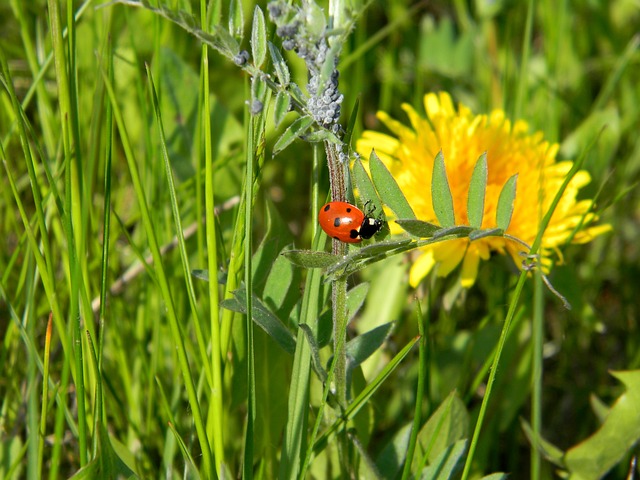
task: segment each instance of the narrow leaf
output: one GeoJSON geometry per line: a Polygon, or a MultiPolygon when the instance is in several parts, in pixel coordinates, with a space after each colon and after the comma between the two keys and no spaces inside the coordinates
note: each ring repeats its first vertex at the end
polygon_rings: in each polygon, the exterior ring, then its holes
{"type": "Polygon", "coordinates": [[[433,237],[436,232],[442,228],[437,225],[424,221],[413,219],[400,219],[395,221],[406,231],[410,234],[417,237],[422,238],[426,238],[433,237]]]}
{"type": "Polygon", "coordinates": [[[513,211],[517,185],[517,173],[507,180],[500,194],[497,207],[496,218],[497,227],[506,232],[510,223],[513,211]]]}
{"type": "Polygon", "coordinates": [[[347,343],[346,349],[348,355],[352,358],[351,368],[360,364],[372,355],[384,342],[388,336],[393,325],[393,321],[379,326],[361,335],[357,336],[347,343]]]}
{"type": "Polygon", "coordinates": [[[347,309],[349,321],[351,321],[360,309],[365,301],[367,294],[369,290],[369,283],[364,282],[355,286],[347,292],[347,309]]]}
{"type": "Polygon", "coordinates": [[[276,129],[280,125],[285,116],[288,112],[290,107],[290,96],[286,92],[282,91],[278,91],[275,101],[274,114],[274,121],[276,129]]]}
{"type": "Polygon", "coordinates": [[[335,264],[340,260],[340,258],[327,252],[304,250],[289,250],[281,254],[295,265],[306,268],[325,268],[335,264]]]}
{"type": "Polygon", "coordinates": [[[307,132],[310,127],[314,122],[313,118],[309,116],[304,116],[297,119],[289,126],[275,144],[273,148],[273,155],[275,156],[288,146],[300,136],[307,132]]]}
{"type": "Polygon", "coordinates": [[[270,42],[268,42],[268,46],[269,50],[271,56],[274,69],[279,82],[282,87],[287,87],[290,82],[290,74],[288,66],[277,47],[270,42]]]}
{"type": "Polygon", "coordinates": [[[415,337],[389,362],[371,383],[367,385],[353,401],[349,405],[343,415],[324,432],[316,441],[313,447],[314,452],[320,452],[326,445],[330,436],[344,424],[354,417],[380,387],[384,382],[399,365],[417,342],[419,341],[420,337],[415,337]]]}
{"type": "MultiPolygon", "coordinates": [[[[288,330],[280,319],[257,297],[253,294],[252,299],[252,320],[259,326],[287,353],[291,354],[295,353],[296,341],[292,333],[288,330]]],[[[236,312],[247,314],[246,307],[246,290],[242,288],[233,292],[234,298],[224,300],[221,304],[223,307],[236,312]]]]}
{"type": "Polygon", "coordinates": [[[567,451],[565,457],[565,465],[572,474],[572,478],[597,479],[601,478],[631,451],[640,439],[640,415],[638,409],[640,402],[640,370],[611,372],[613,376],[624,384],[626,389],[613,405],[604,423],[595,433],[585,440],[567,451]]]}
{"type": "Polygon", "coordinates": [[[228,25],[229,29],[229,33],[235,38],[241,41],[243,37],[244,15],[243,17],[242,0],[230,0],[229,11],[229,21],[228,25]]]}
{"type": "Polygon", "coordinates": [[[454,213],[453,200],[446,174],[446,169],[443,154],[441,150],[436,156],[434,162],[432,180],[432,199],[435,214],[441,226],[446,227],[451,227],[455,225],[455,217],[454,213]]]}
{"type": "Polygon", "coordinates": [[[341,140],[332,132],[326,129],[321,128],[304,135],[304,139],[309,142],[322,142],[327,141],[334,144],[342,144],[341,140]]]}
{"type": "Polygon", "coordinates": [[[322,382],[325,382],[327,378],[327,371],[323,368],[319,353],[319,346],[311,330],[308,325],[304,324],[300,324],[299,327],[302,330],[309,345],[311,354],[313,368],[322,382]]]}
{"type": "Polygon", "coordinates": [[[559,467],[564,467],[564,452],[550,442],[538,435],[533,430],[529,423],[525,419],[520,419],[521,426],[527,438],[533,447],[545,457],[550,462],[559,467]]]}
{"type": "Polygon", "coordinates": [[[454,236],[460,238],[464,237],[468,237],[473,230],[471,227],[461,225],[459,226],[455,226],[438,230],[433,236],[434,239],[443,237],[448,236],[454,236]]]}
{"type": "Polygon", "coordinates": [[[258,68],[262,66],[266,58],[267,43],[266,38],[266,31],[264,15],[260,7],[256,6],[254,10],[253,24],[252,27],[251,43],[252,53],[254,64],[258,68]]]}
{"type": "Polygon", "coordinates": [[[463,461],[467,447],[468,439],[461,439],[448,446],[426,467],[421,472],[421,478],[427,478],[435,480],[448,480],[455,477],[455,475],[463,461]]]}
{"type": "Polygon", "coordinates": [[[497,472],[485,476],[480,479],[481,480],[506,480],[511,477],[503,472],[497,472]]]}
{"type": "Polygon", "coordinates": [[[373,150],[369,159],[369,165],[373,182],[384,204],[388,206],[395,214],[398,218],[415,219],[416,217],[406,198],[393,177],[389,171],[373,150]]]}
{"type": "Polygon", "coordinates": [[[487,162],[487,154],[485,151],[478,159],[475,166],[471,179],[469,187],[467,203],[467,214],[470,226],[477,229],[481,228],[483,220],[485,197],[488,173],[487,162]]]}
{"type": "Polygon", "coordinates": [[[469,234],[469,239],[472,241],[487,237],[494,236],[503,236],[504,232],[498,228],[492,228],[494,229],[489,229],[475,230],[469,234]]]}
{"type": "Polygon", "coordinates": [[[366,172],[360,159],[358,158],[354,163],[352,171],[355,184],[359,193],[360,198],[363,204],[369,204],[368,209],[373,212],[382,213],[382,203],[371,180],[366,172]]]}
{"type": "Polygon", "coordinates": [[[190,272],[194,277],[207,282],[209,281],[209,277],[208,270],[206,269],[194,269],[190,272]]]}

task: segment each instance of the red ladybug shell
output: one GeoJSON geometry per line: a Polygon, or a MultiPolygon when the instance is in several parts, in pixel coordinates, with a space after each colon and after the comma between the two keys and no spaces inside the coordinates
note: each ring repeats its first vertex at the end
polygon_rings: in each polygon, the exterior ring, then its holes
{"type": "Polygon", "coordinates": [[[346,202],[337,201],[328,203],[321,208],[318,217],[319,224],[326,234],[345,243],[357,243],[361,242],[363,238],[367,239],[379,231],[382,226],[382,221],[366,216],[358,207],[346,202]]]}

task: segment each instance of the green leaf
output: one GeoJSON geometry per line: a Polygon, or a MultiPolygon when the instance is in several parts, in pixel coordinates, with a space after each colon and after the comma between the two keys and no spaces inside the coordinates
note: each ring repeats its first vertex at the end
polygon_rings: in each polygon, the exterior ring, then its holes
{"type": "Polygon", "coordinates": [[[340,258],[327,252],[304,250],[289,250],[281,254],[295,265],[306,268],[325,268],[335,264],[340,260],[340,258]]]}
{"type": "Polygon", "coordinates": [[[319,349],[320,347],[313,334],[309,326],[305,324],[300,324],[299,327],[302,330],[309,345],[311,354],[313,368],[322,382],[325,382],[327,378],[327,373],[322,364],[319,353],[319,349]]]}
{"type": "Polygon", "coordinates": [[[359,194],[360,199],[363,204],[369,204],[374,211],[381,212],[382,210],[382,203],[371,180],[365,170],[361,161],[358,157],[354,162],[352,170],[354,182],[359,194]]]}
{"type": "Polygon", "coordinates": [[[358,335],[348,342],[346,347],[347,353],[351,358],[350,369],[360,364],[372,355],[384,342],[388,336],[394,324],[393,322],[381,325],[361,335],[358,335]]]}
{"type": "Polygon", "coordinates": [[[415,219],[416,217],[411,207],[399,187],[397,183],[389,171],[373,150],[369,159],[369,166],[372,180],[384,204],[388,206],[395,214],[398,218],[415,219]]]}
{"type": "Polygon", "coordinates": [[[549,461],[559,467],[564,467],[564,462],[563,460],[564,452],[550,442],[541,437],[536,435],[529,423],[521,417],[520,422],[526,436],[533,447],[549,461]]]}
{"type": "Polygon", "coordinates": [[[485,198],[488,174],[487,161],[487,154],[485,151],[477,160],[471,179],[469,187],[467,203],[467,214],[470,226],[477,229],[481,228],[483,219],[485,198]]]}
{"type": "MultiPolygon", "coordinates": [[[[252,320],[259,326],[285,351],[290,354],[295,353],[296,343],[295,338],[282,322],[259,298],[254,295],[252,297],[252,320]]],[[[225,300],[220,304],[226,309],[244,314],[247,314],[246,307],[246,291],[243,287],[233,292],[234,298],[225,300]]]]}
{"type": "Polygon", "coordinates": [[[307,132],[314,121],[312,117],[308,116],[304,116],[297,119],[290,125],[276,142],[273,148],[273,155],[275,156],[283,150],[299,137],[307,132]]]}
{"type": "Polygon", "coordinates": [[[268,46],[269,50],[272,60],[273,66],[275,70],[276,75],[281,86],[286,88],[290,82],[290,74],[288,66],[286,62],[282,56],[278,48],[268,41],[268,46]]]}
{"type": "Polygon", "coordinates": [[[517,185],[517,173],[507,180],[500,194],[497,206],[496,215],[496,219],[497,227],[506,232],[510,223],[513,211],[517,185]]]}
{"type": "Polygon", "coordinates": [[[370,399],[383,383],[399,365],[418,341],[420,337],[415,337],[410,341],[403,348],[382,370],[371,383],[368,384],[348,406],[341,418],[337,419],[316,441],[313,448],[316,453],[324,448],[332,434],[355,416],[358,412],[370,399]]]}
{"type": "Polygon", "coordinates": [[[439,223],[443,227],[451,227],[455,225],[455,217],[454,213],[453,200],[448,181],[443,154],[441,150],[436,156],[434,162],[432,180],[432,198],[434,210],[439,223]]]}
{"type": "Polygon", "coordinates": [[[468,439],[462,439],[448,446],[425,468],[420,473],[420,477],[436,480],[448,480],[455,477],[462,464],[467,447],[468,439]]]}
{"type": "Polygon", "coordinates": [[[469,415],[462,401],[454,391],[443,401],[418,434],[418,440],[412,470],[416,471],[426,464],[431,464],[452,445],[461,440],[467,439],[469,434],[469,415]]]}
{"type": "Polygon", "coordinates": [[[360,309],[364,302],[369,291],[369,283],[364,282],[360,283],[352,288],[347,292],[347,304],[348,320],[351,321],[360,309]]]}
{"type": "Polygon", "coordinates": [[[640,370],[612,372],[612,375],[625,385],[626,391],[615,402],[601,428],[584,441],[567,451],[565,457],[565,465],[571,474],[571,478],[588,480],[601,478],[613,467],[620,462],[640,439],[640,411],[638,407],[640,403],[640,370]]]}
{"type": "Polygon", "coordinates": [[[442,228],[437,225],[424,221],[413,219],[400,219],[395,221],[406,231],[410,234],[417,237],[422,238],[428,238],[433,237],[436,232],[442,228]]]}
{"type": "Polygon", "coordinates": [[[254,12],[251,40],[252,53],[254,65],[259,68],[262,66],[266,58],[267,43],[266,38],[266,31],[264,15],[260,7],[256,5],[254,12]]]}
{"type": "MultiPolygon", "coordinates": [[[[262,294],[262,299],[276,314],[280,319],[289,319],[288,325],[292,324],[290,313],[299,300],[301,294],[299,286],[302,279],[302,271],[296,267],[278,252],[276,258],[270,262],[271,264],[262,294]]],[[[268,261],[270,257],[264,259],[268,261]]]]}
{"type": "Polygon", "coordinates": [[[274,114],[274,121],[276,129],[280,125],[283,120],[285,116],[289,111],[290,107],[290,97],[287,92],[283,91],[278,91],[275,101],[274,114]]]}
{"type": "Polygon", "coordinates": [[[255,77],[252,79],[251,86],[252,100],[258,100],[264,104],[266,100],[267,96],[270,92],[267,84],[265,80],[261,77],[255,77]]]}
{"type": "Polygon", "coordinates": [[[340,139],[336,135],[330,131],[324,128],[320,128],[304,135],[304,140],[311,142],[322,142],[327,141],[337,145],[342,143],[340,139]]]}
{"type": "Polygon", "coordinates": [[[241,41],[243,37],[244,18],[241,0],[230,0],[229,13],[229,20],[228,24],[229,30],[230,35],[237,39],[241,41]]]}
{"type": "MultiPolygon", "coordinates": [[[[451,452],[450,447],[467,438],[468,434],[468,414],[463,404],[454,391],[445,399],[419,432],[415,455],[411,470],[417,473],[427,461],[431,466],[438,458],[447,458],[447,452],[451,452]]],[[[376,464],[384,478],[396,478],[405,460],[411,432],[411,425],[409,424],[402,428],[386,446],[378,457],[376,464]]],[[[416,475],[416,478],[441,478],[433,477],[416,475]]]]}
{"type": "Polygon", "coordinates": [[[490,474],[482,477],[480,480],[506,480],[511,477],[503,472],[495,472],[497,473],[490,474]]]}
{"type": "Polygon", "coordinates": [[[134,472],[118,455],[113,448],[107,430],[99,420],[97,424],[98,428],[97,437],[98,438],[96,455],[93,460],[75,473],[71,478],[75,480],[99,478],[137,478],[134,472]]]}
{"type": "Polygon", "coordinates": [[[459,226],[454,226],[447,228],[443,228],[437,231],[433,236],[434,239],[440,238],[448,236],[453,236],[459,238],[468,237],[473,230],[473,228],[467,226],[461,225],[459,226]]]}
{"type": "Polygon", "coordinates": [[[209,274],[207,269],[194,269],[190,272],[194,277],[207,282],[209,281],[209,274]]]}
{"type": "Polygon", "coordinates": [[[475,230],[469,234],[469,239],[472,241],[487,237],[494,236],[504,236],[504,231],[499,228],[493,228],[491,229],[475,230]]]}

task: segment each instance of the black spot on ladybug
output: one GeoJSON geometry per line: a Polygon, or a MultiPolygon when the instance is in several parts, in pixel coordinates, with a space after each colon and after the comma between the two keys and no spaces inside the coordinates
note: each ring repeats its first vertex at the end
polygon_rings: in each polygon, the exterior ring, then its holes
{"type": "Polygon", "coordinates": [[[353,229],[350,232],[350,238],[355,239],[356,237],[357,239],[359,235],[361,235],[357,230],[353,229]]]}
{"type": "Polygon", "coordinates": [[[323,209],[325,212],[329,211],[331,207],[330,208],[330,204],[326,204],[328,205],[325,205],[324,209],[323,209]]]}
{"type": "Polygon", "coordinates": [[[339,227],[341,224],[341,218],[337,217],[339,218],[335,218],[333,224],[334,222],[334,227],[339,227]]]}
{"type": "Polygon", "coordinates": [[[352,209],[351,208],[347,208],[346,211],[347,213],[351,213],[352,209]]]}

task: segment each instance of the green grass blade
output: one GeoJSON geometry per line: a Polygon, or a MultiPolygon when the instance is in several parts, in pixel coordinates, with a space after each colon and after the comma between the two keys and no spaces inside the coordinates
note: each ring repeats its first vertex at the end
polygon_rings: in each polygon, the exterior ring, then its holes
{"type": "MultiPolygon", "coordinates": [[[[211,427],[210,435],[213,440],[216,473],[220,477],[225,459],[224,452],[223,410],[222,397],[223,392],[222,373],[221,328],[219,302],[219,288],[215,278],[208,285],[210,325],[211,335],[211,366],[213,385],[208,423],[211,427]]],[[[201,113],[201,128],[204,146],[203,153],[203,160],[205,167],[205,186],[204,190],[205,200],[207,264],[209,272],[217,272],[218,268],[214,197],[215,193],[214,184],[213,151],[209,82],[209,63],[208,48],[203,45],[201,54],[202,64],[202,96],[204,103],[201,113]]]]}
{"type": "Polygon", "coordinates": [[[207,359],[208,358],[206,341],[202,329],[197,307],[196,302],[196,296],[191,273],[191,268],[186,248],[182,224],[171,163],[167,146],[162,117],[160,109],[156,90],[151,71],[147,68],[148,79],[152,102],[156,119],[161,150],[165,168],[165,172],[170,201],[171,208],[178,244],[186,289],[192,316],[202,365],[210,388],[214,389],[211,369],[207,359]]]}
{"type": "Polygon", "coordinates": [[[211,452],[203,418],[188,360],[182,332],[180,327],[167,276],[165,271],[159,246],[146,199],[145,191],[137,169],[137,163],[128,136],[121,111],[117,102],[116,92],[104,73],[103,75],[105,83],[122,143],[137,200],[139,204],[143,226],[149,241],[149,247],[153,257],[161,295],[166,308],[167,319],[175,342],[181,372],[183,376],[189,402],[193,415],[194,422],[202,452],[205,477],[213,477],[211,452]]]}

